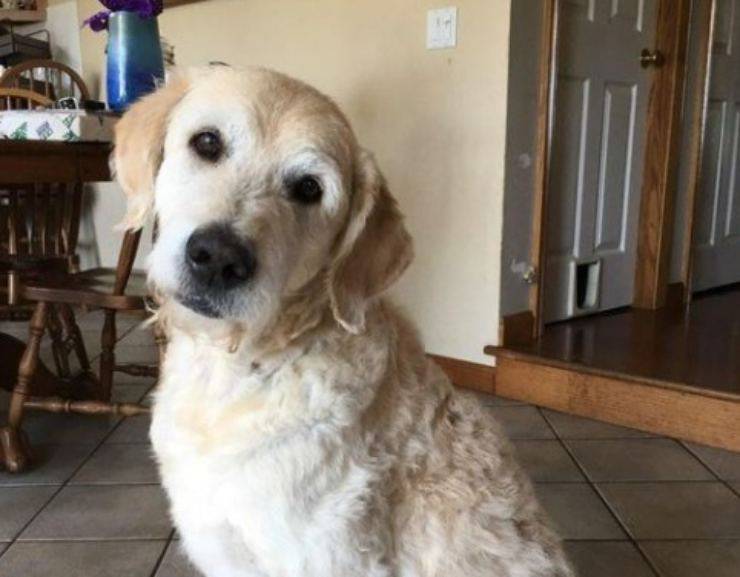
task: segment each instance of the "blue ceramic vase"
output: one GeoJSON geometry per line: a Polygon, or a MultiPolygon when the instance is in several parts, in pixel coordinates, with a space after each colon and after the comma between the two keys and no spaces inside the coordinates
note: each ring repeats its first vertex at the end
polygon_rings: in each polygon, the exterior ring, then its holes
{"type": "Polygon", "coordinates": [[[157,18],[145,19],[133,12],[119,11],[111,14],[108,25],[107,66],[107,96],[109,108],[114,111],[123,112],[134,102],[141,97],[153,91],[164,79],[164,68],[157,18]]]}

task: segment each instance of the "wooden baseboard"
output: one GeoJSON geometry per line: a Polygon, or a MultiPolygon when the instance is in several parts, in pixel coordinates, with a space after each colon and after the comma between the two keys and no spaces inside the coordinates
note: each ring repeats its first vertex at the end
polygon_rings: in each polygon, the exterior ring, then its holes
{"type": "Polygon", "coordinates": [[[533,362],[529,359],[507,354],[497,353],[496,392],[502,396],[577,415],[672,437],[736,451],[740,451],[740,398],[684,389],[612,374],[599,374],[576,367],[555,366],[533,362]]]}
{"type": "Polygon", "coordinates": [[[493,394],[495,390],[495,380],[496,368],[492,366],[480,364],[458,359],[442,356],[429,354],[428,356],[440,366],[454,384],[461,387],[471,389],[482,392],[493,394]]]}

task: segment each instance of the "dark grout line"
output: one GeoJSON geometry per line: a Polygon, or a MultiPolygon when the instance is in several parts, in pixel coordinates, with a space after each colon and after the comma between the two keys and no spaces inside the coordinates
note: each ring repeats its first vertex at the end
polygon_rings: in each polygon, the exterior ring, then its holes
{"type": "Polygon", "coordinates": [[[707,470],[715,477],[717,481],[723,482],[723,480],[715,470],[707,463],[706,463],[682,440],[677,440],[678,444],[684,448],[699,464],[707,470]]]}
{"type": "Polygon", "coordinates": [[[586,479],[574,480],[535,480],[531,478],[531,475],[529,475],[533,485],[585,485],[590,484],[586,479]]]}
{"type": "Polygon", "coordinates": [[[130,543],[134,544],[139,543],[157,543],[166,546],[168,542],[168,538],[166,535],[161,537],[106,537],[94,539],[88,538],[73,539],[69,538],[59,539],[54,538],[38,539],[18,539],[12,545],[23,545],[27,543],[35,544],[52,543],[130,543]]]}
{"type": "Polygon", "coordinates": [[[654,565],[650,557],[647,552],[643,547],[642,542],[638,541],[633,541],[633,544],[639,553],[653,571],[658,577],[671,577],[671,576],[660,571],[658,567],[654,565]]]}
{"type": "MultiPolygon", "coordinates": [[[[70,482],[74,477],[92,458],[95,454],[123,423],[126,418],[122,418],[105,434],[101,438],[97,444],[89,443],[96,446],[80,463],[58,487],[29,520],[17,531],[12,540],[8,541],[5,550],[0,553],[0,562],[9,549],[16,543],[21,535],[63,490],[69,486],[83,486],[81,485],[70,485],[70,482]]],[[[133,326],[126,331],[117,339],[117,343],[138,326],[138,324],[133,326]]],[[[99,356],[99,354],[89,360],[91,365],[99,356]]],[[[43,485],[46,486],[55,486],[53,485],[43,485]]]]}
{"type": "Polygon", "coordinates": [[[580,442],[585,441],[595,442],[608,441],[650,441],[671,439],[669,437],[661,437],[657,436],[647,437],[621,436],[610,436],[594,438],[592,437],[566,437],[558,436],[558,438],[564,441],[576,441],[580,442]]]}
{"type": "Polygon", "coordinates": [[[64,483],[60,481],[61,482],[44,482],[20,483],[7,483],[0,485],[0,490],[8,488],[32,488],[55,487],[59,486],[64,483]]]}
{"type": "MultiPolygon", "coordinates": [[[[41,538],[31,539],[25,539],[17,542],[22,543],[105,543],[115,542],[122,543],[137,543],[160,542],[166,544],[170,542],[170,536],[159,538],[132,537],[130,538],[101,538],[97,539],[85,538],[76,539],[66,538],[55,539],[51,538],[39,539],[41,538]]],[[[8,544],[10,542],[0,543],[1,544],[8,544]]],[[[174,529],[170,531],[174,532],[174,529]]]]}
{"type": "MultiPolygon", "coordinates": [[[[597,543],[603,543],[614,542],[629,543],[633,542],[627,537],[623,538],[605,537],[596,537],[592,538],[583,538],[575,539],[561,538],[561,542],[574,542],[597,543]]],[[[582,576],[585,577],[592,577],[590,576],[582,576]]]]}
{"type": "Polygon", "coordinates": [[[600,489],[598,485],[590,482],[592,488],[610,513],[614,517],[628,537],[630,541],[648,566],[657,577],[664,577],[643,549],[639,545],[637,539],[628,526],[623,520],[616,509],[614,508],[600,489]]]}
{"type": "Polygon", "coordinates": [[[598,488],[592,480],[586,469],[585,469],[567,444],[561,437],[544,412],[541,407],[536,407],[539,413],[558,440],[563,448],[567,453],[586,480],[587,483],[595,493],[621,528],[628,539],[639,553],[650,570],[658,577],[664,577],[646,554],[639,546],[634,536],[628,527],[598,488]]]}
{"type": "Polygon", "coordinates": [[[660,484],[664,485],[687,484],[701,485],[702,484],[717,484],[719,481],[712,479],[690,479],[686,480],[674,479],[627,479],[625,480],[589,480],[590,483],[594,485],[609,485],[630,484],[634,485],[645,484],[660,484]]]}
{"type": "MultiPolygon", "coordinates": [[[[657,539],[653,538],[647,539],[640,539],[636,540],[636,543],[672,542],[717,542],[717,541],[733,543],[740,542],[740,537],[707,537],[703,538],[669,538],[657,539]]],[[[588,542],[586,543],[599,542],[601,543],[606,542],[629,542],[629,539],[618,539],[610,538],[608,539],[563,539],[564,542],[588,542]]]]}
{"type": "MultiPolygon", "coordinates": [[[[671,439],[668,437],[648,434],[645,436],[629,436],[616,434],[605,436],[600,436],[597,438],[585,436],[567,437],[563,437],[549,419],[545,411],[552,411],[554,410],[534,405],[527,405],[536,408],[541,416],[547,423],[552,432],[555,434],[556,438],[562,441],[614,441],[618,440],[622,441],[629,440],[639,441],[665,439],[671,439]]],[[[575,415],[576,417],[586,419],[586,418],[575,415]]],[[[613,425],[616,427],[621,427],[621,425],[613,425]]]]}
{"type": "MultiPolygon", "coordinates": [[[[63,489],[68,485],[69,481],[87,462],[102,444],[102,440],[96,447],[80,464],[58,488],[54,491],[50,497],[36,512],[29,520],[26,524],[21,527],[16,533],[6,549],[0,556],[0,562],[7,551],[17,542],[19,537],[48,506],[63,489]]],[[[119,426],[119,422],[112,430],[114,430],[119,426]]],[[[107,438],[107,434],[103,439],[107,438]]]]}
{"type": "Polygon", "coordinates": [[[150,573],[150,577],[155,577],[173,541],[173,538],[175,534],[175,530],[174,527],[171,531],[166,543],[155,564],[151,572],[150,573]]]}
{"type": "MultiPolygon", "coordinates": [[[[108,443],[109,447],[111,445],[115,446],[118,445],[148,445],[151,443],[148,441],[114,441],[116,442],[112,442],[108,443]]],[[[143,417],[140,415],[132,417],[127,417],[130,418],[138,418],[143,417]]]]}
{"type": "Polygon", "coordinates": [[[670,542],[715,542],[740,543],[740,537],[709,537],[705,538],[676,538],[654,539],[655,538],[647,539],[641,539],[636,542],[641,543],[670,542]]]}
{"type": "MultiPolygon", "coordinates": [[[[105,442],[122,423],[122,418],[113,428],[102,437],[100,441],[89,455],[83,459],[77,468],[73,470],[67,478],[50,497],[29,520],[15,535],[6,548],[0,555],[0,562],[9,549],[15,544],[23,533],[35,520],[66,487],[75,485],[70,485],[71,480],[89,461],[93,456],[102,446],[105,442]]],[[[52,541],[49,538],[44,541],[52,541]]]]}
{"type": "Polygon", "coordinates": [[[100,487],[133,487],[152,486],[161,487],[161,482],[135,482],[127,481],[125,482],[70,482],[66,484],[71,487],[85,487],[89,488],[100,487]]]}
{"type": "Polygon", "coordinates": [[[533,484],[537,485],[560,484],[572,484],[570,485],[587,484],[596,486],[615,485],[650,485],[659,484],[663,485],[682,484],[704,485],[709,484],[726,484],[712,479],[704,480],[633,480],[609,480],[605,481],[585,479],[581,480],[574,480],[532,480],[533,484]]]}
{"type": "Polygon", "coordinates": [[[723,478],[709,463],[705,463],[697,453],[685,442],[681,440],[677,440],[677,442],[717,479],[717,481],[724,485],[727,488],[740,499],[740,490],[736,490],[729,481],[723,478]]]}
{"type": "MultiPolygon", "coordinates": [[[[124,422],[126,418],[120,418],[107,433],[103,435],[98,443],[90,443],[94,448],[67,477],[62,483],[14,485],[5,485],[0,488],[35,487],[58,487],[22,527],[16,533],[11,540],[1,543],[6,546],[0,554],[0,564],[5,555],[16,542],[38,542],[42,541],[19,541],[19,538],[23,533],[46,509],[55,498],[68,486],[96,486],[83,484],[69,484],[75,475],[90,461],[95,454],[124,422]]],[[[175,532],[173,527],[151,574],[152,577],[159,567],[175,532]]],[[[120,343],[124,338],[140,327],[142,323],[135,323],[117,334],[116,344],[120,343]]],[[[164,541],[159,539],[135,539],[129,540],[111,539],[105,541],[164,541]]],[[[90,357],[91,367],[97,361],[101,353],[90,357]]],[[[156,383],[156,381],[142,396],[140,400],[146,397],[156,383]]],[[[161,486],[160,483],[139,483],[130,485],[152,485],[161,486]]],[[[85,540],[54,540],[46,539],[45,541],[87,541],[85,540]]],[[[102,485],[102,486],[129,485],[124,483],[102,485]]],[[[84,328],[80,326],[80,330],[84,332],[84,328]]],[[[97,326],[95,332],[99,332],[97,326]]],[[[141,345],[145,346],[156,346],[154,345],[141,345]]]]}

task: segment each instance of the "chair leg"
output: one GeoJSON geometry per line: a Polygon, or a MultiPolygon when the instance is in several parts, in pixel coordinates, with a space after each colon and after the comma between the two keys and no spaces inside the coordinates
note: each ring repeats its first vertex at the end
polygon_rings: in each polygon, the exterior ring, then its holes
{"type": "Polygon", "coordinates": [[[72,343],[81,370],[86,373],[90,372],[90,364],[80,329],[76,322],[75,317],[70,305],[60,304],[61,319],[65,332],[72,343]]]}
{"type": "Polygon", "coordinates": [[[102,333],[101,343],[102,347],[99,366],[100,374],[101,395],[100,400],[110,402],[114,368],[115,366],[116,321],[115,323],[116,311],[112,310],[105,310],[105,320],[102,333]]]}
{"type": "Polygon", "coordinates": [[[60,312],[56,306],[51,306],[48,315],[48,330],[52,343],[52,349],[56,368],[59,376],[63,378],[69,378],[70,374],[69,359],[69,354],[63,338],[62,323],[60,317],[60,312]]]}
{"type": "Polygon", "coordinates": [[[17,271],[12,270],[8,273],[7,280],[7,293],[8,297],[7,301],[9,305],[17,305],[19,300],[18,293],[19,295],[19,275],[17,271]]]}
{"type": "Polygon", "coordinates": [[[29,340],[19,364],[17,383],[12,393],[7,425],[0,430],[0,446],[3,460],[8,471],[15,473],[25,470],[30,462],[30,447],[26,436],[21,428],[26,398],[32,394],[32,382],[38,364],[41,341],[47,324],[49,309],[49,304],[40,301],[36,306],[30,322],[29,340]]]}

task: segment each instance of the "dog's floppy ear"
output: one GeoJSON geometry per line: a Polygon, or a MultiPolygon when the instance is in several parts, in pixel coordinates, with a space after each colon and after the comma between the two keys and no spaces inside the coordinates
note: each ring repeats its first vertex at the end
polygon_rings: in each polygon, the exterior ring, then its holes
{"type": "Polygon", "coordinates": [[[187,88],[187,81],[181,76],[175,76],[166,86],[136,102],[124,115],[115,127],[115,146],[113,156],[113,167],[118,181],[127,196],[127,213],[119,226],[125,229],[138,229],[144,225],[154,203],[154,184],[157,172],[162,161],[164,141],[170,112],[183,96],[187,88]]]}
{"type": "Polygon", "coordinates": [[[413,248],[411,238],[404,225],[402,216],[371,154],[364,151],[360,155],[350,210],[349,221],[340,239],[328,276],[330,300],[335,319],[347,330],[355,334],[361,332],[365,325],[365,313],[369,300],[385,291],[405,270],[413,258],[413,248]]]}

